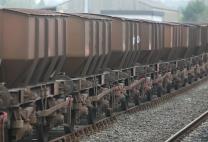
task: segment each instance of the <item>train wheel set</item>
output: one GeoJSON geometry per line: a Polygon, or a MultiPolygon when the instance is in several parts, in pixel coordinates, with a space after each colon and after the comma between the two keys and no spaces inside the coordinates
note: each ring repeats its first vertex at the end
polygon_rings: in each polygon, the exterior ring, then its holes
{"type": "Polygon", "coordinates": [[[208,73],[208,56],[207,52],[208,38],[208,25],[202,25],[185,24],[173,23],[163,23],[134,19],[128,19],[101,15],[81,13],[77,14],[61,13],[44,10],[14,9],[0,9],[0,16],[0,124],[0,141],[5,142],[28,142],[32,141],[45,142],[67,134],[72,134],[73,132],[86,126],[96,124],[107,117],[113,120],[115,115],[125,111],[162,97],[174,91],[205,78],[208,73]]]}
{"type": "Polygon", "coordinates": [[[116,70],[106,71],[105,73],[81,78],[71,78],[61,75],[55,81],[34,85],[36,86],[27,86],[27,88],[11,89],[7,90],[3,83],[1,86],[1,133],[4,137],[9,135],[8,141],[28,141],[34,139],[44,142],[49,140],[50,133],[54,133],[55,129],[59,129],[60,133],[64,134],[73,132],[75,127],[82,127],[86,125],[93,124],[102,119],[111,116],[116,113],[123,111],[151,100],[157,97],[159,97],[192,83],[200,78],[207,76],[208,71],[207,54],[203,54],[195,57],[185,59],[148,65],[136,66],[122,70],[116,70]]]}

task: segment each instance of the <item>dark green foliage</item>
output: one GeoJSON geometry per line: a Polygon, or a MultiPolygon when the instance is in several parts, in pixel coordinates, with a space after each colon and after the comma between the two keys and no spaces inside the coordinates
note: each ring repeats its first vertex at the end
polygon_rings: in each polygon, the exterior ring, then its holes
{"type": "Polygon", "coordinates": [[[197,23],[200,22],[204,22],[208,20],[208,7],[205,2],[204,0],[192,0],[194,1],[190,1],[186,8],[182,11],[183,16],[182,20],[185,22],[193,22],[197,23]]]}

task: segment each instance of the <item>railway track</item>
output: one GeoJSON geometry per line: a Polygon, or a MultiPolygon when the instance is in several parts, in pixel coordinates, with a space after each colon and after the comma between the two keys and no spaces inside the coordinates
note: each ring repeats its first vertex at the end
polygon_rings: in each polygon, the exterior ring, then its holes
{"type": "Polygon", "coordinates": [[[190,123],[183,128],[173,135],[168,139],[164,142],[175,142],[182,141],[184,137],[195,129],[200,125],[206,120],[208,119],[208,111],[205,112],[198,117],[190,123]]]}
{"type": "Polygon", "coordinates": [[[193,82],[192,84],[174,91],[161,97],[153,99],[152,101],[148,102],[145,103],[126,110],[115,114],[113,116],[100,120],[94,124],[85,126],[75,130],[73,133],[67,134],[63,136],[50,140],[50,142],[74,142],[78,141],[86,136],[88,136],[100,131],[101,131],[111,126],[112,126],[113,123],[117,121],[117,117],[122,114],[126,113],[130,114],[141,111],[147,110],[155,107],[158,106],[158,105],[166,102],[169,101],[176,96],[177,96],[187,91],[192,88],[196,87],[207,81],[208,77],[206,77],[196,82],[193,82]]]}

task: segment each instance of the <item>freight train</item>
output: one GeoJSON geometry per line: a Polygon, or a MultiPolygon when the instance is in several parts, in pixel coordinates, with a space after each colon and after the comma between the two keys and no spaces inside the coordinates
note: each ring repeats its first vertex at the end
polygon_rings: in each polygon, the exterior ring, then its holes
{"type": "Polygon", "coordinates": [[[35,141],[46,142],[54,136],[54,131],[64,134],[73,132],[76,127],[91,124],[103,118],[112,116],[113,114],[156,98],[169,93],[206,76],[208,72],[208,56],[207,52],[208,34],[208,25],[204,24],[188,24],[165,22],[157,22],[145,20],[120,18],[102,15],[81,13],[61,13],[44,10],[14,9],[1,9],[0,12],[0,116],[0,138],[2,142],[14,142],[35,141]]]}

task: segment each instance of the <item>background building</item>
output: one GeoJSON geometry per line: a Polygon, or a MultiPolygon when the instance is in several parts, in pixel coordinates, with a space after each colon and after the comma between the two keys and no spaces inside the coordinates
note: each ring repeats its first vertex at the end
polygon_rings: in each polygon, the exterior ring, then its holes
{"type": "Polygon", "coordinates": [[[158,21],[171,21],[175,22],[179,21],[180,16],[179,7],[186,4],[188,0],[20,0],[7,0],[0,0],[0,7],[7,8],[24,8],[47,9],[56,10],[62,12],[77,13],[90,12],[88,13],[104,14],[121,17],[133,18],[142,19],[146,19],[158,21]]]}
{"type": "Polygon", "coordinates": [[[146,19],[160,21],[174,21],[174,22],[178,21],[180,16],[180,12],[177,10],[169,8],[161,2],[160,1],[150,0],[121,0],[71,0],[60,4],[55,8],[57,11],[75,13],[90,12],[88,13],[104,14],[122,17],[146,19]]]}

